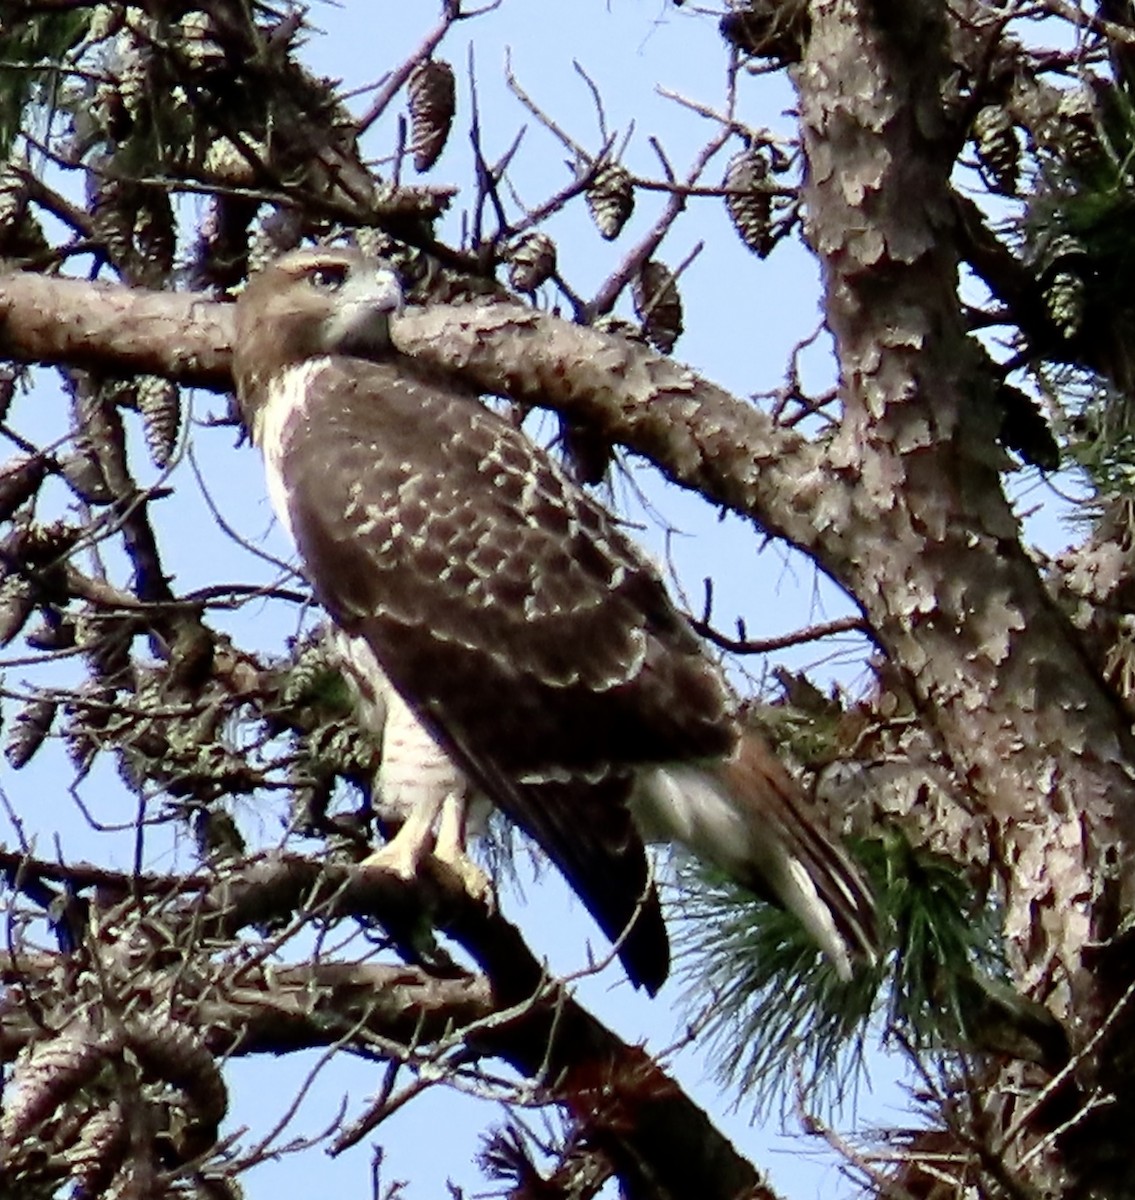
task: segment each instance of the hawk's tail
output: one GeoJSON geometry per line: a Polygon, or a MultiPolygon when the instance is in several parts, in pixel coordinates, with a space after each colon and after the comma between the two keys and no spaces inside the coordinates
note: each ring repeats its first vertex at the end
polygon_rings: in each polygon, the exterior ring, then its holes
{"type": "Polygon", "coordinates": [[[858,868],[826,828],[808,798],[759,733],[746,731],[735,755],[720,768],[737,808],[749,817],[753,834],[747,868],[737,878],[796,915],[836,966],[841,978],[850,978],[854,959],[874,963],[879,948],[875,902],[858,868]]]}
{"type": "Polygon", "coordinates": [[[635,811],[646,836],[663,836],[682,842],[701,858],[713,863],[737,881],[794,914],[832,962],[841,979],[850,979],[855,961],[875,962],[878,948],[875,902],[857,867],[825,827],[805,795],[760,735],[747,730],[732,757],[713,764],[668,766],[654,771],[637,794],[635,811]]]}

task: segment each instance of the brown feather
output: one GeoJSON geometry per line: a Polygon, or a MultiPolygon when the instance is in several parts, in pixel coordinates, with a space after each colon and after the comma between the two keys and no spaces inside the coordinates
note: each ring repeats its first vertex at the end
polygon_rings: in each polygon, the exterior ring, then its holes
{"type": "MultiPolygon", "coordinates": [[[[751,824],[766,839],[789,851],[803,866],[831,918],[840,937],[852,954],[870,961],[874,958],[877,940],[873,899],[846,853],[823,826],[814,806],[762,736],[754,730],[746,730],[735,752],[720,768],[734,802],[747,811],[751,824]]],[[[759,894],[791,909],[785,896],[776,894],[770,874],[756,871],[738,880],[759,894]]]]}
{"type": "Polygon", "coordinates": [[[574,483],[557,463],[455,381],[427,371],[390,347],[388,317],[400,299],[387,276],[349,250],[294,252],[250,283],[238,306],[234,369],[244,417],[264,451],[272,497],[293,535],[318,597],[343,630],[366,641],[394,687],[456,764],[547,852],[613,941],[632,979],[655,991],[668,971],[667,935],[627,799],[652,774],[664,803],[651,813],[668,835],[698,845],[748,883],[793,908],[846,970],[847,946],[870,953],[872,904],[853,866],[808,810],[805,798],[762,741],[739,736],[734,699],[655,572],[609,514],[574,483]],[[738,860],[732,832],[751,854],[738,860]]]}

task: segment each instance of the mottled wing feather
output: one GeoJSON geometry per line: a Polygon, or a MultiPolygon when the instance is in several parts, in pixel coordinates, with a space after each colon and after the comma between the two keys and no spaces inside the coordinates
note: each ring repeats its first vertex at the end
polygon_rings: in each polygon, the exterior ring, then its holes
{"type": "Polygon", "coordinates": [[[735,738],[727,694],[688,626],[671,605],[660,580],[610,518],[515,428],[468,396],[399,366],[333,359],[311,379],[307,413],[289,434],[284,465],[294,534],[327,608],[351,631],[361,623],[395,685],[428,715],[460,728],[479,752],[516,777],[559,771],[605,771],[608,767],[721,754],[730,750],[735,738]]]}
{"type": "Polygon", "coordinates": [[[727,753],[736,738],[724,687],[656,576],[609,517],[518,431],[469,396],[409,366],[333,358],[309,377],[307,405],[286,430],[282,465],[293,532],[322,602],[345,629],[368,640],[390,678],[450,753],[506,812],[536,838],[572,883],[609,936],[616,938],[637,911],[637,933],[623,949],[645,983],[665,974],[665,934],[648,881],[644,854],[624,804],[636,764],[727,753]]]}

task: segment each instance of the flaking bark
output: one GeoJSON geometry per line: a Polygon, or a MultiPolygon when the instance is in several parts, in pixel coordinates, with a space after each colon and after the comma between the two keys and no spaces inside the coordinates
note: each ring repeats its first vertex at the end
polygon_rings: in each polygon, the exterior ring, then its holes
{"type": "MultiPolygon", "coordinates": [[[[964,330],[957,295],[957,235],[948,181],[955,152],[940,101],[946,70],[944,7],[922,2],[897,13],[890,5],[830,0],[814,5],[812,37],[796,75],[808,161],[805,189],[809,239],[822,264],[827,318],[841,366],[842,423],[827,460],[850,486],[840,494],[850,501],[819,540],[818,557],[857,600],[891,661],[903,669],[925,721],[941,740],[954,770],[991,819],[1006,872],[1006,934],[1022,989],[1073,1022],[1072,1036],[1082,1041],[1119,998],[1086,953],[1113,936],[1130,897],[1135,798],[1130,717],[1085,659],[1082,646],[1022,548],[1020,526],[1002,491],[990,435],[980,361],[964,330]]],[[[1094,1085],[1111,1090],[1112,1066],[1096,1058],[1094,1085]]]]}

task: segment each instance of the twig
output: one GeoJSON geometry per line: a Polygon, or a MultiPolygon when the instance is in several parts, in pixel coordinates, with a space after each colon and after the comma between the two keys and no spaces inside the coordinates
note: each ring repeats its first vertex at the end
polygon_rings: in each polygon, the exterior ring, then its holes
{"type": "Polygon", "coordinates": [[[284,575],[303,580],[302,574],[289,564],[254,545],[235,530],[221,513],[212,498],[191,448],[188,455],[191,468],[202,496],[212,516],[220,529],[243,549],[280,570],[284,575]]]}
{"type": "Polygon", "coordinates": [[[1082,1047],[1071,1057],[1070,1061],[1055,1074],[1038,1093],[1030,1106],[1019,1114],[1002,1139],[1004,1145],[1009,1146],[1022,1132],[1048,1098],[1070,1079],[1085,1061],[1089,1060],[1107,1033],[1135,998],[1135,982],[1131,982],[1105,1019],[1082,1047]]]}
{"type": "Polygon", "coordinates": [[[844,633],[852,632],[867,635],[870,629],[862,618],[851,616],[814,624],[791,633],[760,639],[733,639],[715,629],[707,620],[690,617],[690,622],[696,632],[717,646],[732,653],[743,654],[765,654],[844,633]]]}
{"type": "Polygon", "coordinates": [[[608,134],[604,107],[600,91],[594,81],[579,62],[573,58],[573,67],[576,72],[584,81],[590,92],[596,109],[600,138],[603,143],[608,143],[608,134]]]}
{"type": "MultiPolygon", "coordinates": [[[[470,242],[475,250],[480,250],[483,244],[483,221],[486,202],[492,203],[496,216],[498,228],[498,238],[505,235],[508,225],[498,188],[499,178],[489,166],[483,152],[481,137],[479,102],[475,71],[475,47],[470,43],[468,54],[468,67],[470,84],[471,106],[470,139],[473,151],[476,183],[476,196],[473,206],[473,221],[470,233],[470,242]]],[[[513,147],[518,146],[519,142],[514,140],[513,147]]]]}
{"type": "MultiPolygon", "coordinates": [[[[686,205],[686,196],[672,191],[663,211],[653,227],[629,253],[615,271],[602,285],[588,306],[591,318],[610,312],[621,292],[641,268],[643,263],[652,256],[686,205]]],[[[695,185],[708,164],[724,145],[731,134],[731,127],[723,125],[697,155],[687,174],[687,186],[695,185]]],[[[735,102],[736,86],[736,64],[730,67],[728,79],[728,102],[730,113],[735,102]]]]}
{"type": "Polygon", "coordinates": [[[1076,26],[1102,36],[1113,42],[1135,45],[1135,30],[1087,11],[1081,7],[1064,0],[1038,0],[1038,7],[1053,16],[1059,17],[1076,26]]]}
{"type": "Polygon", "coordinates": [[[132,880],[145,894],[166,896],[189,892],[203,892],[213,886],[214,881],[204,874],[182,876],[145,873],[138,875],[82,863],[63,864],[50,860],[35,858],[27,850],[11,851],[0,845],[0,872],[10,873],[23,869],[45,880],[65,884],[77,889],[90,887],[125,894],[130,891],[132,880]]]}
{"type": "Polygon", "coordinates": [[[335,1157],[355,1145],[412,1099],[438,1084],[440,1080],[420,1077],[392,1096],[395,1078],[403,1063],[393,1058],[388,1064],[382,1087],[378,1096],[367,1109],[364,1114],[348,1125],[333,1139],[327,1149],[328,1156],[335,1157]]]}
{"type": "Polygon", "coordinates": [[[559,139],[564,146],[572,153],[577,161],[592,162],[590,156],[549,116],[540,109],[519,84],[513,72],[511,61],[511,47],[506,47],[505,56],[505,83],[521,103],[534,117],[559,139]]]}
{"type": "Polygon", "coordinates": [[[384,84],[368,110],[360,119],[357,126],[357,132],[360,136],[378,120],[394,98],[402,88],[417,65],[431,56],[454,24],[463,20],[473,19],[499,8],[501,0],[496,0],[478,9],[462,12],[460,2],[449,1],[443,5],[443,18],[427,35],[406,61],[388,76],[384,84]]]}

